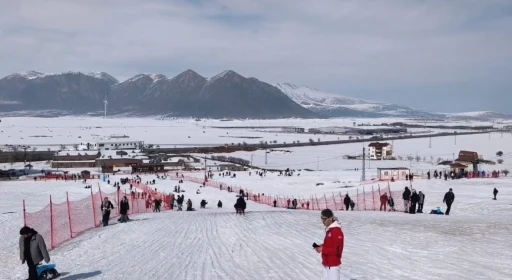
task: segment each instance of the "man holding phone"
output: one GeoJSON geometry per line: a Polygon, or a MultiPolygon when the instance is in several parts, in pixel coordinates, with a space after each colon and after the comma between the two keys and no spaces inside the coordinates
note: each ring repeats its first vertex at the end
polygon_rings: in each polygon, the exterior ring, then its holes
{"type": "Polygon", "coordinates": [[[334,216],[333,212],[329,209],[324,209],[321,213],[321,218],[323,223],[326,228],[326,235],[324,239],[324,243],[321,245],[313,244],[314,249],[319,253],[321,253],[322,259],[322,264],[324,267],[322,280],[340,280],[340,271],[341,261],[344,244],[344,235],[340,225],[334,216]]]}

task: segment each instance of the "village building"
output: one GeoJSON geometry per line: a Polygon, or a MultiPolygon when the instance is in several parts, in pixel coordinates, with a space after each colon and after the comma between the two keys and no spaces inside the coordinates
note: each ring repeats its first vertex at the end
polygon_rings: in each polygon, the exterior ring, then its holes
{"type": "Polygon", "coordinates": [[[305,128],[301,127],[283,127],[281,128],[282,132],[295,133],[305,133],[305,128]]]}
{"type": "Polygon", "coordinates": [[[377,168],[377,179],[380,181],[387,181],[396,180],[394,181],[402,180],[406,180],[406,177],[410,174],[410,170],[409,168],[401,167],[392,167],[388,168],[377,168]]]}
{"type": "Polygon", "coordinates": [[[70,154],[62,155],[57,155],[53,157],[53,161],[51,163],[51,168],[92,168],[96,166],[95,161],[98,156],[96,153],[91,154],[83,153],[85,154],[77,153],[79,154],[68,155],[70,154]]]}
{"type": "Polygon", "coordinates": [[[214,164],[212,165],[208,165],[206,166],[207,170],[212,171],[220,171],[218,172],[227,171],[244,171],[246,167],[235,164],[214,164]]]}
{"type": "Polygon", "coordinates": [[[99,150],[120,150],[137,149],[141,149],[144,147],[144,143],[145,142],[132,139],[130,140],[124,139],[126,140],[116,140],[98,141],[97,144],[99,150]]]}
{"type": "Polygon", "coordinates": [[[391,159],[393,155],[392,146],[392,145],[388,143],[373,142],[368,145],[369,149],[368,151],[369,159],[376,160],[378,160],[391,159]]]}
{"type": "Polygon", "coordinates": [[[165,167],[164,164],[150,163],[142,163],[144,164],[136,165],[132,165],[131,168],[132,168],[132,172],[163,172],[165,171],[165,167]]]}

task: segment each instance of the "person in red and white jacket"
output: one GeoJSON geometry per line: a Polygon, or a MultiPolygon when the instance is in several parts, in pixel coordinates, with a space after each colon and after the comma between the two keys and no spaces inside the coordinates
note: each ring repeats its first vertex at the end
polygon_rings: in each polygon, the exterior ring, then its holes
{"type": "Polygon", "coordinates": [[[344,246],[344,235],[340,225],[333,213],[330,209],[324,209],[321,213],[321,218],[323,223],[326,228],[325,242],[314,249],[319,253],[321,253],[322,260],[322,264],[324,267],[322,280],[340,280],[340,270],[342,254],[344,246]]]}

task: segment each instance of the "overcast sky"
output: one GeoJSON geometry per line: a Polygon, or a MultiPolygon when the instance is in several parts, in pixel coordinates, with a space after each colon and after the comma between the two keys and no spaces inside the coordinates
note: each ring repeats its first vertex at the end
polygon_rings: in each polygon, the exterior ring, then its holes
{"type": "Polygon", "coordinates": [[[207,77],[227,69],[271,83],[284,82],[307,85],[324,91],[368,99],[404,104],[433,111],[455,112],[477,110],[493,110],[512,113],[512,0],[194,0],[0,0],[0,76],[27,70],[57,73],[68,71],[104,71],[122,80],[139,73],[161,73],[171,77],[189,68],[207,77]]]}

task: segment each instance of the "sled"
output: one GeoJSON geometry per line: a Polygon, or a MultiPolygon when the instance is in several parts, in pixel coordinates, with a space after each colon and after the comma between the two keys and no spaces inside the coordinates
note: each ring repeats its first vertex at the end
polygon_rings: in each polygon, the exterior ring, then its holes
{"type": "Polygon", "coordinates": [[[236,212],[237,216],[238,214],[242,215],[245,215],[245,210],[241,208],[236,208],[236,212]]]}
{"type": "Polygon", "coordinates": [[[60,275],[56,269],[56,265],[54,264],[48,264],[44,265],[41,265],[36,267],[38,277],[42,280],[46,280],[55,279],[59,277],[60,275]]]}

